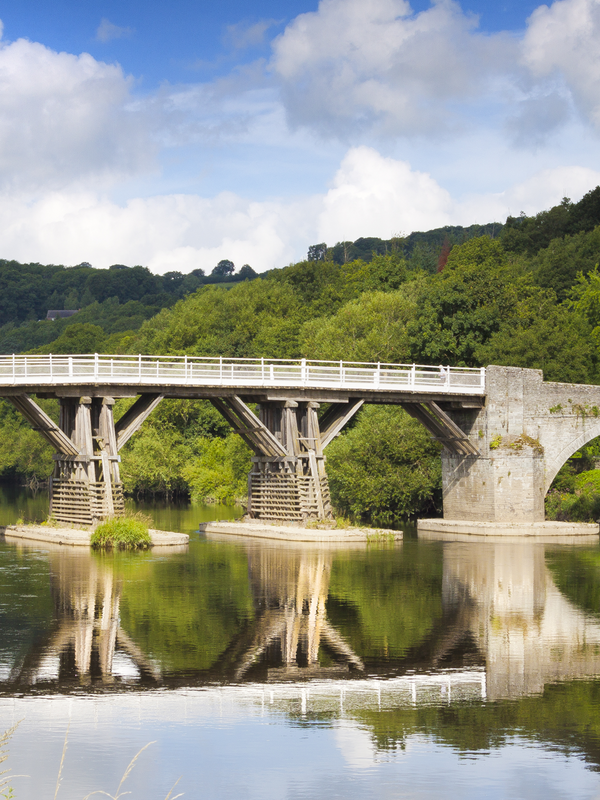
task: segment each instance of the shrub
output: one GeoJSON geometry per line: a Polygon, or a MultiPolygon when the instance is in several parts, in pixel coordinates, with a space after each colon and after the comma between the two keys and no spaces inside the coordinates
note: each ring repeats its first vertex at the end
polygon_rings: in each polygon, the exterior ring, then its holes
{"type": "Polygon", "coordinates": [[[151,543],[147,522],[139,514],[132,517],[114,517],[98,525],[91,537],[91,544],[93,548],[138,549],[147,549],[151,543]]]}

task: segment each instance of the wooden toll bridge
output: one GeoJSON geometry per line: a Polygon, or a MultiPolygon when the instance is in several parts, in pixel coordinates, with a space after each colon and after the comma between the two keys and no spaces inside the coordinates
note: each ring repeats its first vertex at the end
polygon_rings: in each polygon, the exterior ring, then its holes
{"type": "Polygon", "coordinates": [[[302,521],[332,517],[324,453],[326,447],[364,403],[402,404],[410,414],[424,424],[451,454],[466,456],[479,454],[477,449],[447,411],[482,408],[486,391],[485,369],[393,364],[296,360],[235,359],[164,356],[112,356],[92,355],[0,356],[0,392],[56,450],[54,469],[50,484],[50,514],[57,520],[88,525],[99,519],[123,513],[123,492],[119,468],[119,452],[163,398],[209,399],[253,451],[253,466],[248,481],[248,513],[254,517],[278,521],[302,521]],[[61,402],[58,426],[30,396],[57,398],[61,402]],[[126,414],[115,424],[112,410],[116,399],[138,397],[126,414]],[[247,404],[260,404],[257,414],[247,404]],[[329,407],[319,415],[323,403],[329,407]]]}

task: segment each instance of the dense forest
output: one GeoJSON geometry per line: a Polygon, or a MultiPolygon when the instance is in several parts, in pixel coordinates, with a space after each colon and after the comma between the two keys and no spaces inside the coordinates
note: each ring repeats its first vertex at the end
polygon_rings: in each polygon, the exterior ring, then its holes
{"type": "MultiPolygon", "coordinates": [[[[307,260],[257,276],[246,264],[236,276],[232,262],[222,261],[208,278],[199,273],[155,276],[142,267],[95,270],[86,264],[70,268],[0,262],[0,276],[5,325],[0,330],[0,352],[183,354],[205,356],[335,359],[482,366],[492,363],[542,369],[547,380],[600,384],[600,186],[575,204],[564,198],[560,205],[533,216],[509,217],[504,224],[442,229],[384,240],[374,238],[310,246],[307,260]],[[44,320],[48,308],[81,308],[72,317],[54,322],[44,320]]],[[[435,514],[441,510],[441,473],[439,447],[421,426],[396,407],[366,407],[349,428],[328,447],[328,471],[337,513],[377,524],[393,524],[416,514],[435,514]]],[[[123,453],[123,478],[130,493],[185,494],[198,499],[228,502],[244,496],[250,453],[208,402],[164,401],[123,453]]],[[[596,519],[600,513],[599,445],[593,441],[562,469],[546,501],[551,518],[596,519]]],[[[51,469],[51,452],[10,406],[0,404],[0,478],[43,480],[51,469]]],[[[52,400],[41,401],[51,415],[57,413],[52,400]]],[[[116,414],[124,413],[128,403],[120,401],[116,414]]]]}

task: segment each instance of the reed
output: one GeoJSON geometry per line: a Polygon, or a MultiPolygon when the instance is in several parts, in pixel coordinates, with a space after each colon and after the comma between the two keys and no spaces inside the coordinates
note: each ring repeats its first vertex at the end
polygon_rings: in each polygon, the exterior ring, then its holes
{"type": "MultiPolygon", "coordinates": [[[[95,790],[86,795],[82,800],[87,800],[95,795],[101,795],[113,800],[120,800],[123,796],[132,793],[128,791],[122,791],[123,785],[130,775],[142,753],[149,747],[157,742],[152,741],[143,746],[135,755],[129,763],[119,783],[115,795],[103,790],[95,790]]],[[[13,777],[28,777],[26,776],[10,776],[11,769],[5,769],[0,772],[0,797],[6,800],[16,800],[11,783],[13,777]]],[[[4,763],[8,757],[7,745],[12,735],[20,723],[18,721],[14,726],[0,735],[0,764],[4,763]]],[[[69,730],[70,725],[66,731],[54,796],[54,800],[57,800],[62,779],[64,766],[67,750],[69,730]]],[[[180,779],[179,777],[164,799],[165,800],[176,800],[184,795],[182,793],[172,795],[180,779]]]]}

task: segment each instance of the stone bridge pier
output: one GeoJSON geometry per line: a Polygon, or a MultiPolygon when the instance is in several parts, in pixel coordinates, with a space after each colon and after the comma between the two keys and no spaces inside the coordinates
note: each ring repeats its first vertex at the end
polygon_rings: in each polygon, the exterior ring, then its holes
{"type": "Polygon", "coordinates": [[[481,409],[451,409],[447,412],[479,454],[452,453],[446,446],[442,456],[444,518],[450,520],[467,520],[487,522],[544,522],[544,498],[554,478],[567,459],[589,441],[600,435],[600,386],[579,385],[544,382],[542,371],[509,367],[489,366],[486,371],[486,401],[481,409]]]}

